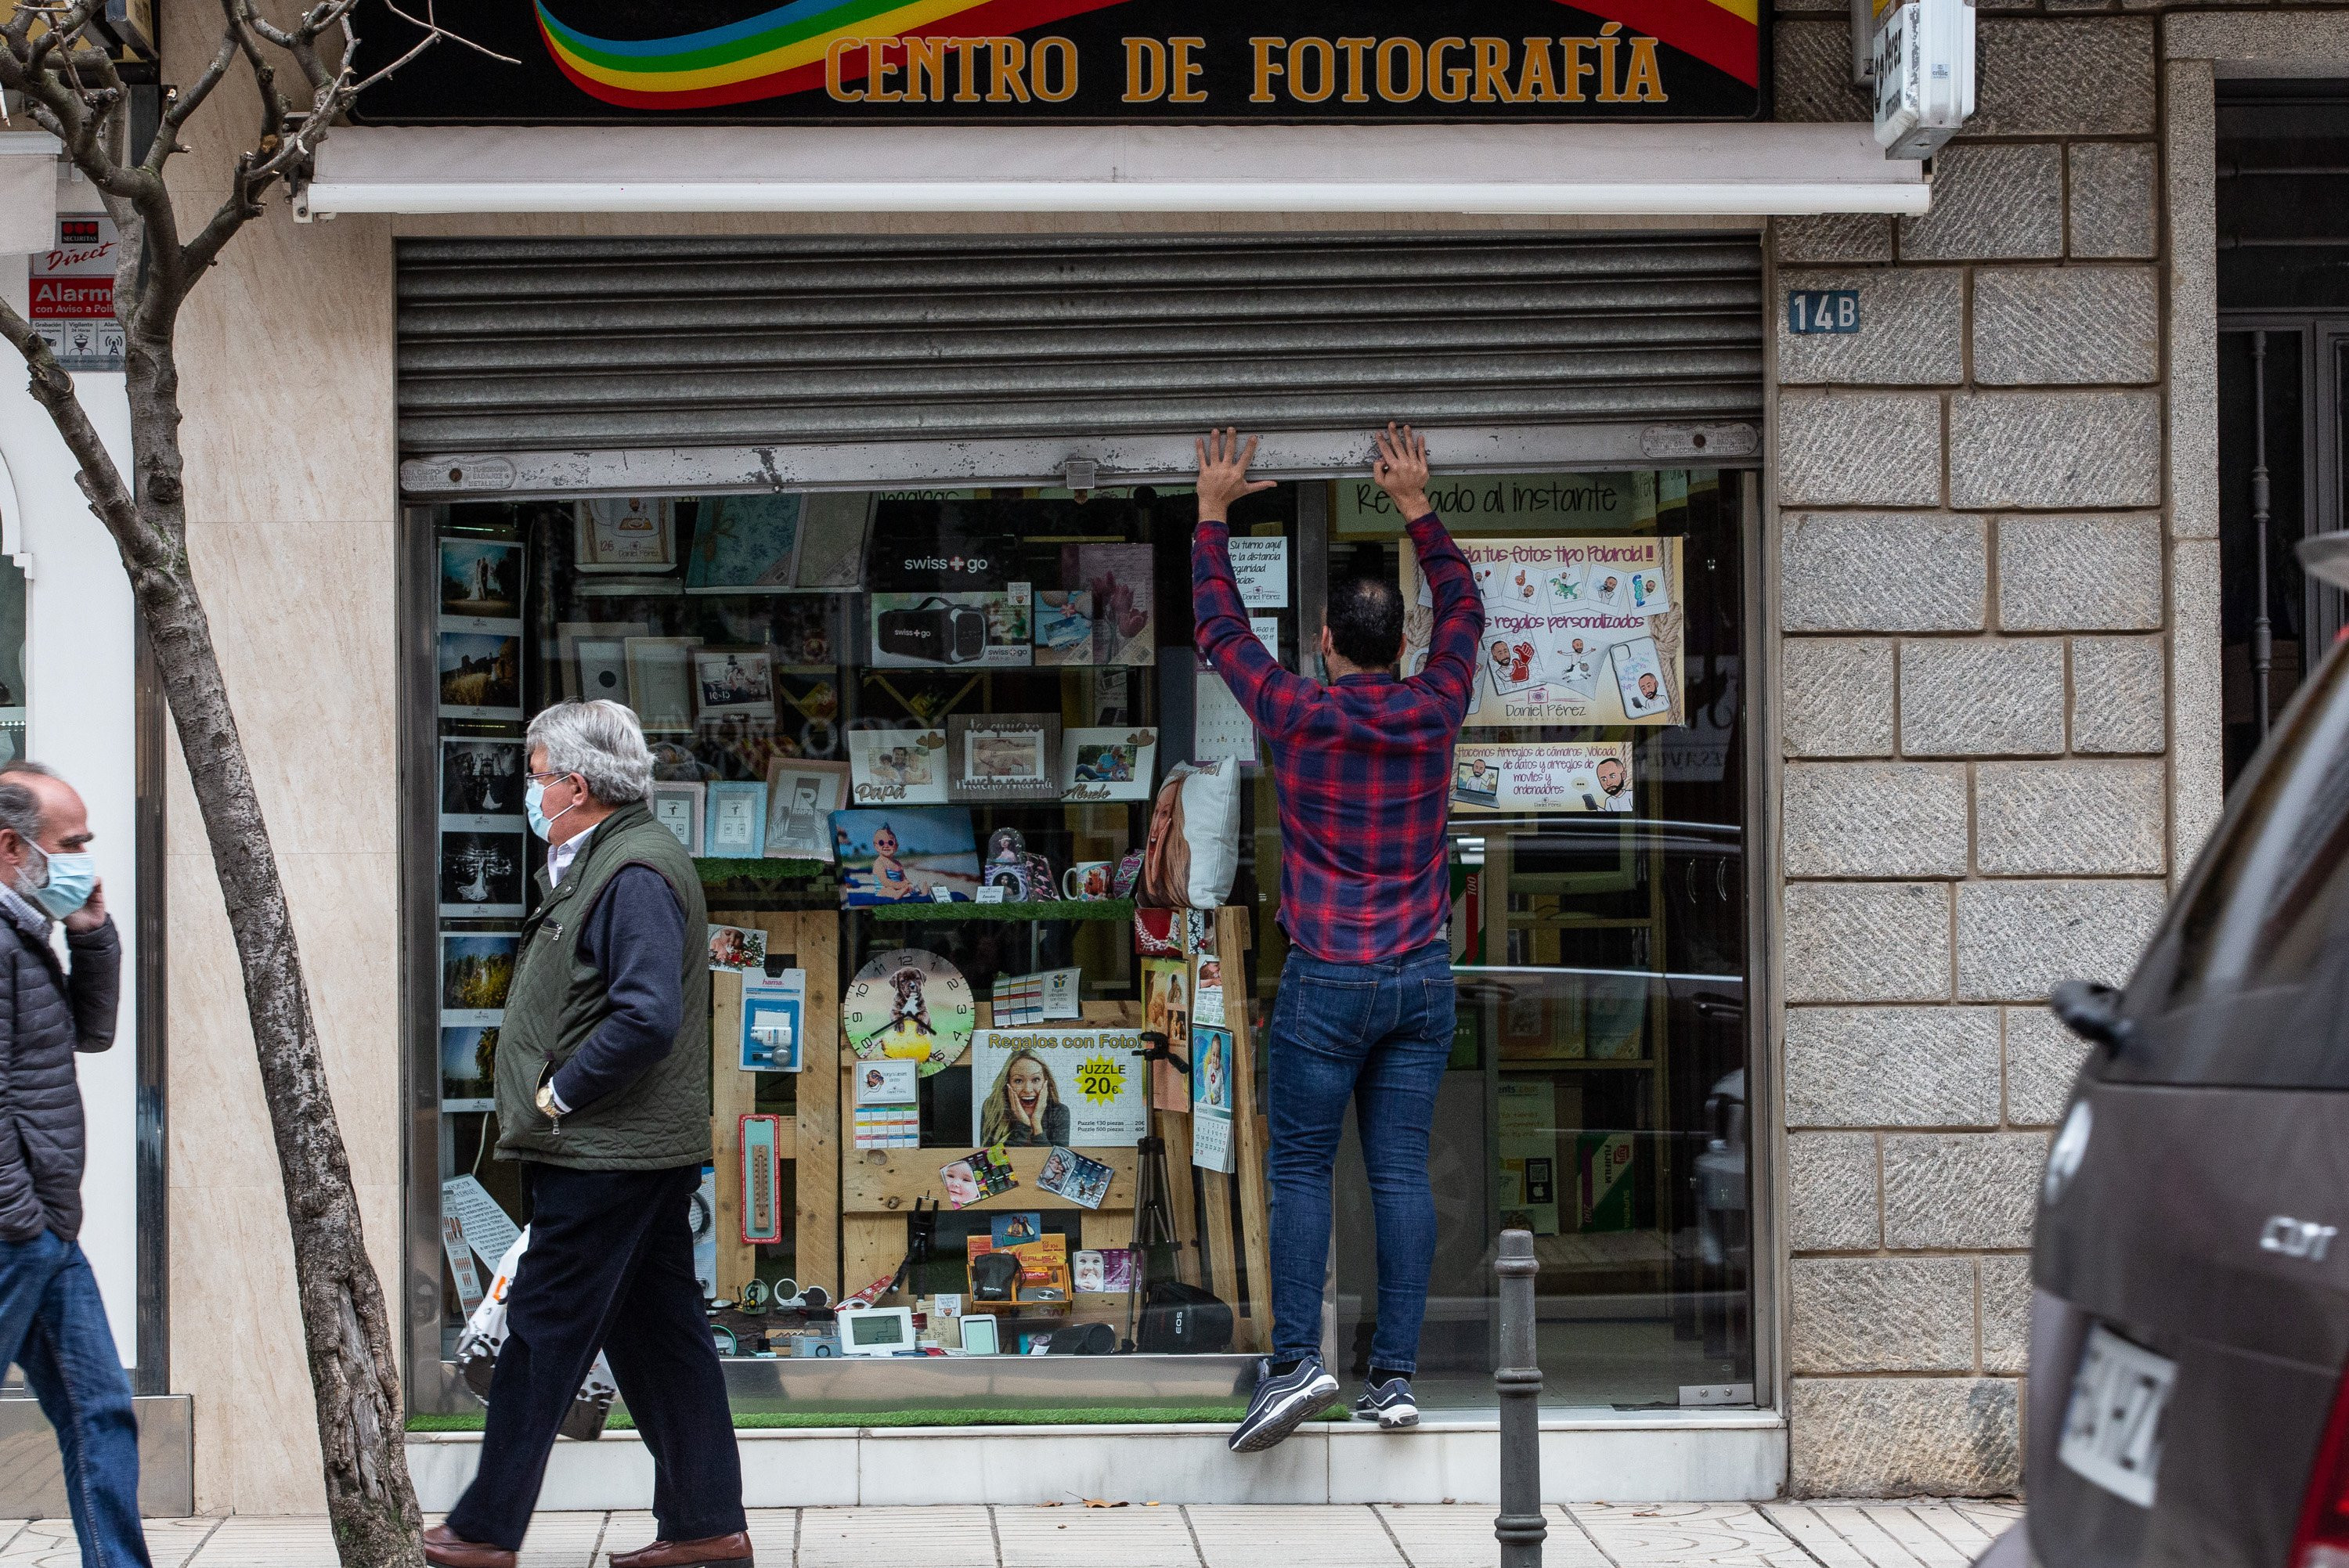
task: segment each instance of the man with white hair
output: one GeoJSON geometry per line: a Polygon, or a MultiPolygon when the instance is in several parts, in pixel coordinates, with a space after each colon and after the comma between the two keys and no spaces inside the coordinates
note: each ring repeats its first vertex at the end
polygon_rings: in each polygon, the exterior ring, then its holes
{"type": "Polygon", "coordinates": [[[615,702],[565,702],[543,712],[529,726],[525,810],[533,830],[550,844],[538,907],[524,923],[495,1056],[500,1158],[522,1161],[532,1202],[529,1244],[508,1292],[506,1339],[494,1367],[478,1474],[444,1523],[425,1532],[426,1559],[445,1568],[513,1568],[559,1427],[600,1347],[655,1465],[656,1542],[612,1559],[613,1568],[751,1568],[740,1468],[723,1378],[693,1270],[689,1207],[711,1150],[705,903],[691,860],[647,808],[652,762],[636,715],[615,702]]]}

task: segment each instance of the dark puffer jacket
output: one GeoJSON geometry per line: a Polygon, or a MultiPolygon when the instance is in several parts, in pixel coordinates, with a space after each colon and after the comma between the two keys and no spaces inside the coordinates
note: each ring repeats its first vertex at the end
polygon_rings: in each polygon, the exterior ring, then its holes
{"type": "Polygon", "coordinates": [[[120,945],[111,920],[88,934],[67,933],[70,978],[47,941],[46,924],[0,901],[0,1240],[24,1243],[48,1230],[66,1241],[77,1238],[82,1218],[80,1186],[85,1159],[84,1122],[76,1078],[75,1053],[108,1050],[114,1041],[119,990],[120,945]]]}

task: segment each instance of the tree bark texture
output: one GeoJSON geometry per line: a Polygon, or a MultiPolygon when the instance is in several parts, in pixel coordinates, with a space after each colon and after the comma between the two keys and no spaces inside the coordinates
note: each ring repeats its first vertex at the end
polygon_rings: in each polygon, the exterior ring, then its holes
{"type": "Polygon", "coordinates": [[[128,324],[126,377],[138,490],[132,497],[80,406],[69,379],[45,349],[17,340],[32,368],[32,387],[80,463],[79,484],[116,542],[129,576],[193,786],[236,944],[255,1050],[282,1176],[330,1516],[344,1568],[412,1568],[421,1563],[419,1512],[404,1456],[404,1404],[388,1307],[364,1243],[360,1212],[332,1102],[286,896],[186,547],[177,376],[171,329],[176,311],[139,310],[128,324]]]}

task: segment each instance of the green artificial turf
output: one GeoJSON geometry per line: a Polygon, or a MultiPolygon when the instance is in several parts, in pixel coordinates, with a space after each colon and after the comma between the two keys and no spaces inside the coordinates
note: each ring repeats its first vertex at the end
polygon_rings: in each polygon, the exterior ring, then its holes
{"type": "Polygon", "coordinates": [[[1121,922],[1131,921],[1135,907],[1131,900],[1112,899],[1092,901],[1053,900],[994,903],[935,903],[909,900],[896,903],[856,907],[878,922],[990,921],[1050,920],[1121,922]]]}
{"type": "MultiPolygon", "coordinates": [[[[896,1408],[830,1412],[740,1412],[733,1418],[737,1429],[896,1428],[955,1426],[1072,1426],[1121,1424],[1226,1423],[1237,1419],[1245,1407],[1237,1401],[1227,1405],[1169,1407],[973,1408],[924,1410],[896,1408]]],[[[409,1415],[406,1429],[412,1432],[463,1432],[482,1430],[486,1412],[479,1409],[452,1413],[420,1413],[409,1415]]],[[[624,1409],[615,1409],[606,1429],[632,1430],[634,1423],[624,1409]]],[[[1318,1419],[1341,1422],[1348,1418],[1343,1405],[1334,1405],[1318,1419]]]]}

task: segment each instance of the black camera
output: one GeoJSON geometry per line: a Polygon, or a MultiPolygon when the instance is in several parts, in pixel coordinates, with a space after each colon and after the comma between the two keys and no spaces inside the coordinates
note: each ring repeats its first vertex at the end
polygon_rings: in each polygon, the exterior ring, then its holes
{"type": "Polygon", "coordinates": [[[964,664],[980,659],[986,651],[987,618],[978,609],[951,604],[935,594],[913,609],[883,611],[877,619],[876,638],[879,651],[893,656],[940,664],[964,664]]]}

